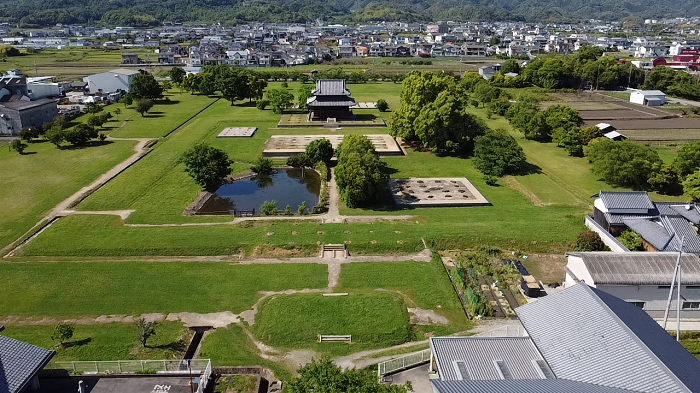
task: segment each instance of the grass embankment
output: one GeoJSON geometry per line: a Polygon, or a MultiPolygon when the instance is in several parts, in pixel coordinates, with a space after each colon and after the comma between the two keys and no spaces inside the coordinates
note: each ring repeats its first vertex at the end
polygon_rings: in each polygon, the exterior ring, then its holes
{"type": "Polygon", "coordinates": [[[58,262],[54,263],[12,263],[0,265],[0,286],[7,295],[0,297],[0,308],[2,315],[26,316],[39,315],[57,316],[125,314],[138,315],[145,313],[197,312],[202,313],[229,311],[237,313],[251,308],[260,297],[258,291],[280,291],[288,289],[323,288],[327,287],[327,270],[325,265],[311,264],[276,265],[236,265],[221,263],[137,262],[105,262],[85,263],[58,262]]]}
{"type": "Polygon", "coordinates": [[[128,323],[117,323],[86,325],[74,325],[74,336],[62,346],[51,339],[54,326],[7,326],[3,335],[44,348],[56,350],[54,361],[93,361],[126,360],[136,359],[141,360],[181,359],[185,352],[192,336],[191,332],[180,323],[174,322],[160,322],[156,328],[156,334],[148,340],[146,349],[141,346],[140,339],[134,324],[128,323]]]}
{"type": "Polygon", "coordinates": [[[0,203],[2,210],[0,217],[0,248],[4,247],[25,233],[56,205],[96,179],[102,174],[130,156],[135,142],[127,141],[117,141],[104,143],[96,143],[88,147],[78,148],[67,147],[59,149],[47,142],[30,143],[23,156],[7,149],[0,149],[0,185],[0,203]]]}

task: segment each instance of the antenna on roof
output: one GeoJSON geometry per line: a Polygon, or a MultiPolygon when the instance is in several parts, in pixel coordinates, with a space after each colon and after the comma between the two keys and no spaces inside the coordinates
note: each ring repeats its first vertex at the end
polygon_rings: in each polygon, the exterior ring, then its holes
{"type": "MultiPolygon", "coordinates": [[[[681,262],[682,250],[684,242],[684,235],[680,241],[678,257],[675,265],[673,278],[670,287],[664,318],[663,328],[666,329],[674,288],[677,282],[677,319],[676,340],[679,341],[680,337],[680,331],[681,293],[681,262]]],[[[676,232],[673,236],[677,238],[676,232]]]]}

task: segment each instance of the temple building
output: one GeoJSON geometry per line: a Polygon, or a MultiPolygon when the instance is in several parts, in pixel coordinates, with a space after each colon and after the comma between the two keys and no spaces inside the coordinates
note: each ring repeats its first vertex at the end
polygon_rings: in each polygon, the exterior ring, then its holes
{"type": "Polygon", "coordinates": [[[307,105],[310,110],[309,119],[313,121],[328,121],[329,119],[342,120],[352,120],[353,116],[352,112],[349,108],[355,105],[355,100],[350,97],[350,92],[346,87],[346,80],[316,80],[316,88],[311,92],[312,96],[307,101],[307,105]]]}

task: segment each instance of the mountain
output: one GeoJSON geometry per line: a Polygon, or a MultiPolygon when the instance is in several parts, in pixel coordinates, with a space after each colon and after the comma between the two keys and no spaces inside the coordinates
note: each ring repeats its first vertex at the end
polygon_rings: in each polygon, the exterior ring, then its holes
{"type": "Polygon", "coordinates": [[[349,21],[360,22],[375,20],[426,22],[436,20],[476,21],[512,20],[538,22],[572,22],[591,19],[618,20],[631,16],[643,18],[660,18],[700,16],[700,1],[696,0],[452,0],[212,0],[0,0],[0,21],[14,23],[24,26],[49,26],[57,23],[70,24],[92,24],[110,26],[155,26],[165,22],[237,23],[244,22],[306,22],[321,18],[328,21],[343,22],[349,21]]]}

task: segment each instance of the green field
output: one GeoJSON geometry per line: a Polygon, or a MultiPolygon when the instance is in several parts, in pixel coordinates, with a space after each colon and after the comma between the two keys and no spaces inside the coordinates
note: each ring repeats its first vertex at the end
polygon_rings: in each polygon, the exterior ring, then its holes
{"type": "Polygon", "coordinates": [[[59,149],[47,142],[30,143],[24,154],[20,155],[7,149],[0,149],[0,167],[4,169],[0,175],[0,203],[3,207],[3,211],[0,215],[0,248],[9,244],[26,232],[56,205],[96,179],[103,173],[133,154],[132,148],[136,143],[129,141],[117,141],[80,148],[69,148],[59,149]]]}
{"type": "Polygon", "coordinates": [[[174,322],[159,322],[156,328],[156,334],[148,340],[146,349],[141,347],[140,338],[133,323],[116,323],[89,325],[74,325],[74,336],[62,346],[50,338],[53,332],[54,326],[7,326],[3,335],[41,347],[56,350],[54,361],[100,361],[141,359],[150,360],[173,359],[181,359],[189,344],[192,333],[181,324],[174,322]]]}
{"type": "MultiPolygon", "coordinates": [[[[438,257],[435,257],[432,262],[389,262],[379,263],[375,262],[343,264],[338,287],[334,291],[341,292],[359,290],[372,290],[378,288],[396,292],[404,296],[409,307],[417,307],[428,310],[434,310],[437,314],[447,317],[450,322],[449,327],[450,333],[468,329],[470,325],[449,281],[445,271],[438,257]]],[[[439,333],[446,334],[446,330],[439,333]]]]}
{"type": "Polygon", "coordinates": [[[196,312],[201,313],[218,312],[227,310],[236,313],[251,308],[260,297],[259,291],[280,291],[288,289],[323,288],[327,287],[327,270],[325,265],[311,264],[277,265],[240,265],[223,263],[137,262],[112,262],[101,261],[92,263],[59,262],[51,263],[0,263],[0,287],[8,296],[0,296],[0,309],[3,315],[27,316],[40,315],[60,316],[125,314],[138,315],[145,313],[196,312]]]}
{"type": "Polygon", "coordinates": [[[386,347],[401,344],[414,338],[404,302],[401,297],[393,293],[370,292],[352,293],[346,296],[324,296],[316,294],[277,295],[264,300],[259,309],[255,324],[252,329],[256,336],[265,343],[279,348],[304,348],[313,349],[321,353],[340,355],[365,349],[386,347]],[[328,335],[352,335],[352,344],[336,343],[317,343],[319,334],[328,335]]]}

